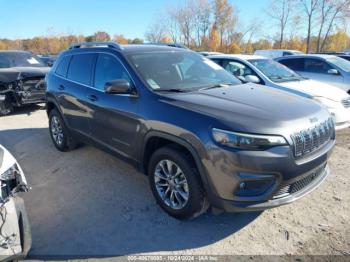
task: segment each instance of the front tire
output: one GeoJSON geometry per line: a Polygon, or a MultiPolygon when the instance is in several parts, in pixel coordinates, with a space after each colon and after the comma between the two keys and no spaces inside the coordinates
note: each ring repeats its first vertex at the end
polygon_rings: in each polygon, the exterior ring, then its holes
{"type": "Polygon", "coordinates": [[[208,209],[209,205],[204,193],[197,169],[188,156],[187,153],[175,148],[169,147],[165,147],[157,150],[152,156],[149,163],[148,176],[152,192],[159,206],[167,213],[174,218],[183,220],[186,219],[192,219],[202,214],[208,209]]]}
{"type": "Polygon", "coordinates": [[[8,96],[7,98],[6,96],[5,100],[1,101],[0,102],[0,116],[3,116],[11,114],[14,110],[14,108],[8,96]]]}
{"type": "Polygon", "coordinates": [[[73,150],[77,147],[77,143],[71,135],[69,130],[65,124],[59,112],[55,109],[54,109],[50,111],[49,116],[49,126],[50,134],[52,141],[57,149],[60,151],[64,152],[73,150]]]}

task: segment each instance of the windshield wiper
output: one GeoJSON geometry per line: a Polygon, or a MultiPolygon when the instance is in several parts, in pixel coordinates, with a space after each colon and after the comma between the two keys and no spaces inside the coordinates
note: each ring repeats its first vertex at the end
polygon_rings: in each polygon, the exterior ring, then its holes
{"type": "Polygon", "coordinates": [[[155,90],[153,91],[160,92],[166,92],[181,93],[186,92],[184,89],[172,88],[168,89],[161,89],[155,90]]]}
{"type": "Polygon", "coordinates": [[[217,88],[228,87],[232,84],[214,84],[214,85],[203,87],[198,90],[207,90],[217,88]]]}

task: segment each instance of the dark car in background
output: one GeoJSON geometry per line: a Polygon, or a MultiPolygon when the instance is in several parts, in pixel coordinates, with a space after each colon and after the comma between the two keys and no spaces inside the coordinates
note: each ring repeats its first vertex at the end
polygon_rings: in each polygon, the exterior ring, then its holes
{"type": "Polygon", "coordinates": [[[350,54],[342,53],[344,52],[326,52],[322,53],[318,53],[320,54],[333,55],[344,59],[348,61],[350,61],[350,54]]]}
{"type": "Polygon", "coordinates": [[[45,64],[49,67],[52,67],[57,58],[57,55],[38,55],[38,56],[44,64],[45,64]]]}
{"type": "Polygon", "coordinates": [[[124,46],[111,43],[83,43],[75,45],[61,54],[47,77],[47,111],[49,118],[49,131],[54,146],[61,151],[73,150],[80,142],[90,143],[128,160],[147,174],[153,195],[162,209],[172,216],[180,219],[193,218],[205,212],[210,205],[228,211],[255,211],[275,207],[295,201],[315,189],[329,174],[328,159],[335,142],[334,124],[327,109],[313,101],[290,93],[253,84],[242,85],[240,81],[211,60],[187,49],[150,45],[132,45],[124,46]]]}
{"type": "Polygon", "coordinates": [[[29,104],[41,103],[45,102],[45,96],[46,86],[44,78],[50,68],[40,60],[40,58],[30,52],[22,51],[0,51],[0,115],[6,115],[13,112],[14,108],[29,104]]]}

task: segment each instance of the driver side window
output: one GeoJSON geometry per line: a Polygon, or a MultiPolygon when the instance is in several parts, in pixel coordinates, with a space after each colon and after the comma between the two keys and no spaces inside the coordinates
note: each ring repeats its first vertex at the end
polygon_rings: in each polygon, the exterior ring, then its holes
{"type": "Polygon", "coordinates": [[[255,72],[254,72],[247,66],[239,62],[235,61],[223,61],[223,65],[224,69],[231,73],[235,76],[241,80],[245,81],[245,77],[248,75],[252,75],[256,76],[255,72]]]}
{"type": "Polygon", "coordinates": [[[128,73],[121,63],[114,57],[110,55],[106,54],[99,54],[97,59],[95,71],[95,76],[94,87],[102,91],[104,90],[105,83],[112,80],[117,80],[121,79],[128,80],[132,85],[132,82],[128,73]]]}

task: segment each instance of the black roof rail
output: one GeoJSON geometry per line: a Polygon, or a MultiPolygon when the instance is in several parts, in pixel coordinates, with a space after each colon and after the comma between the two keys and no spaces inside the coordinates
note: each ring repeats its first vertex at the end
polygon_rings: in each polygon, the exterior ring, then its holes
{"type": "Polygon", "coordinates": [[[119,44],[112,42],[82,42],[80,43],[76,43],[71,45],[69,49],[87,48],[98,47],[105,47],[114,48],[118,50],[122,50],[123,48],[119,44]]]}

